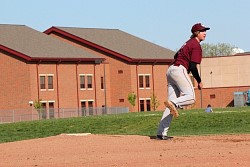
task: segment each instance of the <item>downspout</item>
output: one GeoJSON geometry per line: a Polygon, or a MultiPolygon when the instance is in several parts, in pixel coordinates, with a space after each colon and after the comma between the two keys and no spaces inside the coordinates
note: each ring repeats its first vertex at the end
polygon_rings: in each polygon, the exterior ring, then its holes
{"type": "Polygon", "coordinates": [[[155,91],[154,84],[154,66],[156,62],[154,62],[154,64],[152,66],[152,82],[153,92],[153,96],[155,91]]]}
{"type": "Polygon", "coordinates": [[[36,65],[37,77],[37,94],[38,92],[37,96],[38,95],[37,99],[39,102],[40,95],[39,86],[40,88],[39,83],[39,72],[38,71],[39,67],[38,69],[39,63],[39,61],[36,65]]]}
{"type": "Polygon", "coordinates": [[[94,88],[95,100],[95,107],[97,107],[97,96],[96,93],[97,95],[96,88],[97,90],[96,81],[96,64],[94,64],[94,86],[95,84],[94,88]]]}
{"type": "MultiPolygon", "coordinates": [[[[156,62],[154,62],[152,66],[152,83],[153,91],[153,95],[151,96],[155,97],[155,93],[154,82],[154,66],[156,62]]],[[[152,99],[150,99],[150,103],[153,103],[152,102],[152,99]]],[[[155,110],[155,104],[153,110],[154,112],[155,110]]],[[[152,108],[151,104],[150,105],[151,109],[152,108]]]]}
{"type": "Polygon", "coordinates": [[[58,114],[58,118],[60,118],[60,113],[59,115],[60,111],[59,113],[60,106],[59,103],[60,105],[59,101],[60,97],[59,99],[59,78],[58,73],[59,75],[58,70],[58,68],[60,61],[56,64],[56,78],[57,82],[56,80],[57,86],[57,100],[58,114]]]}
{"type": "Polygon", "coordinates": [[[106,88],[106,70],[105,63],[103,63],[104,65],[104,94],[105,108],[105,113],[107,113],[107,101],[106,88]]]}
{"type": "Polygon", "coordinates": [[[137,99],[138,109],[138,113],[140,109],[139,98],[139,90],[138,86],[139,88],[138,81],[138,64],[136,64],[136,77],[137,85],[136,83],[137,87],[137,99]]]}
{"type": "Polygon", "coordinates": [[[78,83],[79,85],[78,81],[79,83],[78,78],[78,66],[79,62],[77,62],[76,65],[76,81],[77,95],[77,103],[78,117],[79,115],[79,90],[78,83]]]}

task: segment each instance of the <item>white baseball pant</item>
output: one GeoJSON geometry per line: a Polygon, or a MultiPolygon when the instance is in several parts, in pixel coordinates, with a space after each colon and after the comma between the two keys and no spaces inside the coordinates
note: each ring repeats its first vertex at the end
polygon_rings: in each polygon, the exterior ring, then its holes
{"type": "MultiPolygon", "coordinates": [[[[181,65],[177,66],[171,65],[168,69],[166,74],[168,82],[168,99],[175,104],[177,108],[182,108],[182,106],[192,105],[195,101],[195,95],[193,85],[185,67],[181,65]]],[[[170,114],[170,109],[166,108],[163,114],[158,128],[157,135],[161,135],[166,136],[172,120],[172,114],[170,114]]]]}

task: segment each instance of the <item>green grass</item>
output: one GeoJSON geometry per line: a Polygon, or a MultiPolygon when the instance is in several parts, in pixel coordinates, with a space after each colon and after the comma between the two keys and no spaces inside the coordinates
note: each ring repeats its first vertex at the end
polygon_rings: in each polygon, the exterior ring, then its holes
{"type": "MultiPolygon", "coordinates": [[[[162,115],[162,112],[147,112],[143,113],[131,113],[115,115],[96,116],[75,118],[46,120],[27,122],[22,122],[6,124],[0,124],[0,143],[17,141],[22,140],[52,136],[64,133],[81,133],[104,134],[125,134],[134,135],[155,136],[159,121],[162,115]]],[[[234,108],[214,109],[215,113],[205,113],[204,110],[181,110],[179,118],[173,120],[169,131],[169,135],[174,136],[197,135],[222,134],[231,134],[250,133],[250,107],[243,107],[241,108],[234,108]]]]}

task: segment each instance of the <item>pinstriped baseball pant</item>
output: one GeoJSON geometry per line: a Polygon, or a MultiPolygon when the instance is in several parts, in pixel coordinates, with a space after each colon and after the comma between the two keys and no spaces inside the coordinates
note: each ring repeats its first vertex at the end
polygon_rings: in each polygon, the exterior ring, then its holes
{"type": "MultiPolygon", "coordinates": [[[[195,101],[195,95],[193,85],[187,72],[186,68],[182,65],[178,66],[171,65],[167,71],[168,89],[168,99],[173,102],[176,106],[178,108],[182,108],[182,106],[192,105],[195,101]]],[[[163,114],[158,128],[157,135],[162,135],[166,136],[172,120],[172,114],[170,114],[170,109],[166,108],[163,114]]]]}

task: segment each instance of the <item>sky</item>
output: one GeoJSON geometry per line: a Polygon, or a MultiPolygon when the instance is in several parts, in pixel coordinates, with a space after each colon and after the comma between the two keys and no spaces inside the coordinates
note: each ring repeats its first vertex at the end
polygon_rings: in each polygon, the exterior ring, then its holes
{"type": "Polygon", "coordinates": [[[244,50],[246,52],[250,51],[250,29],[249,12],[250,0],[210,0],[206,1],[194,0],[69,0],[4,0],[1,2],[0,19],[0,24],[4,24],[25,25],[29,27],[42,32],[53,26],[91,28],[118,29],[125,32],[153,43],[175,51],[179,49],[189,38],[191,34],[191,27],[196,23],[200,22],[211,29],[207,31],[207,35],[206,39],[203,43],[215,44],[222,43],[226,43],[244,50]]]}

